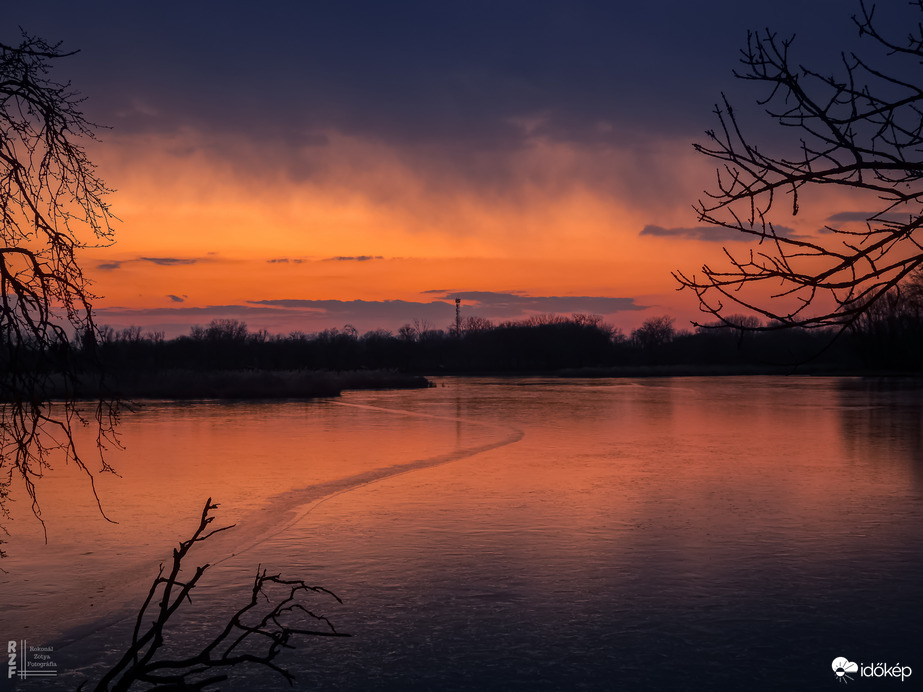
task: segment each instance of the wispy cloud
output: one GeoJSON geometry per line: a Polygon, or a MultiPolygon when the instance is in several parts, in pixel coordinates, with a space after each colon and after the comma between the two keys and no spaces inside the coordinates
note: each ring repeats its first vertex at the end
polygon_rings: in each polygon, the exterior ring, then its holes
{"type": "Polygon", "coordinates": [[[272,264],[285,264],[289,263],[300,264],[306,262],[307,260],[300,258],[273,258],[267,260],[267,263],[272,264]]]}
{"type": "MultiPolygon", "coordinates": [[[[733,229],[717,226],[679,227],[666,228],[650,224],[644,227],[640,233],[641,236],[672,237],[711,242],[721,242],[752,241],[755,236],[740,232],[733,229]]],[[[795,237],[796,233],[792,228],[780,225],[774,225],[775,234],[780,237],[795,237]]]]}
{"type": "Polygon", "coordinates": [[[145,262],[154,264],[160,266],[171,266],[192,265],[198,263],[200,259],[190,258],[152,257],[138,257],[136,258],[126,259],[101,263],[97,265],[97,269],[103,271],[111,271],[121,269],[124,265],[132,263],[145,262]]]}
{"type": "Polygon", "coordinates": [[[447,300],[457,298],[470,301],[475,301],[479,303],[493,303],[500,302],[507,303],[511,301],[523,300],[528,298],[527,294],[523,291],[498,292],[488,291],[469,291],[449,289],[433,289],[421,292],[425,294],[438,295],[447,300]]]}
{"type": "Polygon", "coordinates": [[[167,297],[171,299],[171,301],[175,302],[176,303],[183,303],[185,299],[182,297],[172,294],[168,294],[167,297]]]}
{"type": "MultiPolygon", "coordinates": [[[[865,223],[875,216],[877,212],[863,211],[848,211],[834,214],[828,217],[827,221],[834,223],[843,223],[856,222],[865,223]]],[[[909,220],[909,215],[884,214],[875,217],[875,221],[882,222],[900,223],[909,220]]]]}
{"type": "MultiPolygon", "coordinates": [[[[352,324],[362,331],[381,328],[396,330],[403,324],[417,320],[424,321],[436,328],[445,328],[453,323],[455,315],[454,298],[461,298],[463,315],[476,315],[498,321],[522,319],[539,313],[591,313],[605,315],[646,309],[629,297],[578,296],[532,296],[520,291],[501,292],[436,290],[425,293],[435,297],[429,301],[383,300],[377,301],[354,300],[280,299],[249,300],[244,304],[227,305],[163,307],[146,309],[112,307],[98,310],[102,321],[118,323],[120,327],[139,324],[165,330],[174,335],[187,332],[189,326],[218,318],[236,318],[247,322],[250,326],[281,334],[297,330],[316,331],[335,325],[352,324]]],[[[179,296],[169,295],[175,303],[179,296]]]]}
{"type": "Polygon", "coordinates": [[[679,227],[667,228],[650,224],[642,229],[639,235],[645,236],[666,237],[722,242],[748,240],[748,236],[720,227],[679,227]]]}
{"type": "Polygon", "coordinates": [[[634,298],[589,296],[531,296],[522,291],[501,292],[479,291],[451,291],[439,289],[427,291],[423,293],[437,295],[447,301],[461,299],[468,308],[481,316],[488,317],[510,318],[537,313],[587,313],[610,314],[624,311],[643,310],[646,306],[636,304],[634,298]]]}
{"type": "Polygon", "coordinates": [[[416,319],[449,318],[452,314],[447,310],[448,304],[440,301],[426,303],[400,300],[366,301],[360,300],[276,299],[247,301],[248,305],[278,310],[303,312],[325,317],[330,321],[378,321],[385,323],[394,324],[395,320],[407,322],[416,319]]]}
{"type": "Polygon", "coordinates": [[[378,256],[363,255],[359,256],[339,256],[326,258],[322,261],[328,262],[332,261],[343,262],[350,261],[361,262],[384,259],[383,256],[378,256]]]}
{"type": "Polygon", "coordinates": [[[392,325],[418,318],[437,322],[450,321],[454,315],[454,298],[462,299],[464,312],[492,319],[513,320],[540,313],[570,314],[575,313],[591,313],[609,315],[624,311],[644,310],[647,306],[637,304],[634,298],[619,297],[569,296],[530,296],[520,292],[452,291],[435,290],[423,292],[438,298],[430,302],[421,302],[398,300],[372,301],[355,300],[351,301],[300,299],[283,299],[248,301],[249,305],[255,305],[310,312],[335,320],[365,322],[378,321],[392,325]]]}
{"type": "Polygon", "coordinates": [[[194,264],[199,260],[195,259],[151,257],[141,257],[140,260],[156,264],[156,265],[165,266],[188,265],[194,264]]]}

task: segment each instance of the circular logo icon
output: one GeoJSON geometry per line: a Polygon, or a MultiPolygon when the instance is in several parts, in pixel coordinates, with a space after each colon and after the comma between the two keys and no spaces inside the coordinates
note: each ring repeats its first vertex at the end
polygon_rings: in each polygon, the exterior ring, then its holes
{"type": "Polygon", "coordinates": [[[836,657],[832,663],[832,668],[839,681],[845,682],[850,679],[853,679],[847,674],[858,672],[858,666],[856,662],[851,662],[847,659],[843,657],[836,657]]]}

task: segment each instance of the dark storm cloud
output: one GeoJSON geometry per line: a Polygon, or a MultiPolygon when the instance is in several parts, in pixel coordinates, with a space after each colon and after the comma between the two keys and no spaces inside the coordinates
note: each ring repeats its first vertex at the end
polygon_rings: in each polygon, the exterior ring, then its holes
{"type": "MultiPolygon", "coordinates": [[[[65,70],[76,86],[91,99],[86,104],[92,119],[116,126],[120,132],[175,132],[187,127],[210,132],[237,132],[253,139],[279,139],[296,148],[325,146],[325,131],[334,130],[394,143],[451,143],[458,151],[516,147],[528,136],[540,135],[560,140],[630,140],[640,131],[656,130],[695,136],[711,124],[710,107],[734,81],[731,74],[748,29],[777,28],[782,35],[800,33],[799,56],[827,52],[835,59],[856,33],[848,18],[859,6],[839,0],[782,0],[772,3],[741,3],[737,0],[665,1],[656,3],[575,2],[531,0],[450,2],[222,3],[94,3],[50,0],[40,3],[16,3],[4,10],[5,22],[82,50],[65,70]],[[527,128],[519,121],[542,116],[527,128]]],[[[8,29],[0,39],[13,42],[8,29]]]]}
{"type": "MultiPolygon", "coordinates": [[[[655,225],[646,225],[638,235],[646,235],[658,237],[672,237],[714,242],[754,241],[754,236],[723,227],[710,226],[694,227],[680,227],[666,228],[655,225]]],[[[793,229],[785,226],[774,225],[776,235],[780,237],[795,237],[796,235],[793,229]]]]}

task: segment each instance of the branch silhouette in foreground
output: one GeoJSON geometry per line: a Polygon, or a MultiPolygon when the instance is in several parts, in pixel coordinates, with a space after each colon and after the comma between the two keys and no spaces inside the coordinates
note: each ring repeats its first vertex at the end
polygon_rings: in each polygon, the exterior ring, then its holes
{"type": "Polygon", "coordinates": [[[779,131],[790,133],[785,142],[769,140],[762,145],[749,133],[726,97],[716,111],[719,127],[707,132],[709,143],[694,145],[697,151],[719,162],[716,190],[706,193],[696,206],[700,221],[712,227],[734,231],[753,243],[737,254],[726,249],[724,266],[703,266],[699,275],[673,272],[681,288],[691,289],[698,297],[700,310],[736,327],[726,312],[742,309],[770,321],[764,330],[788,326],[845,328],[854,324],[869,307],[923,267],[923,156],[923,91],[917,77],[923,54],[923,0],[913,0],[905,20],[908,34],[896,42],[877,30],[873,7],[860,0],[860,15],[852,17],[871,54],[866,57],[844,52],[838,75],[796,63],[791,41],[769,31],[749,34],[737,78],[765,86],[765,96],[758,102],[779,131]],[[797,215],[805,198],[822,205],[832,189],[843,192],[830,203],[824,229],[813,233],[794,233],[779,222],[797,215]]]}
{"type": "Polygon", "coordinates": [[[295,675],[273,662],[284,648],[295,648],[290,642],[297,635],[343,637],[350,635],[338,633],[326,617],[316,614],[304,604],[304,599],[313,594],[326,594],[343,603],[336,595],[323,587],[311,586],[300,580],[287,580],[258,567],[249,602],[233,614],[220,633],[197,653],[184,658],[171,659],[158,657],[165,640],[165,627],[184,601],[191,601],[190,594],[210,564],[199,566],[187,581],[181,581],[182,562],[194,545],[234,525],[208,530],[213,518],[209,513],[218,507],[208,498],[198,527],[193,536],[174,549],[171,569],[165,577],[163,563],[138,614],[130,646],[118,663],[103,676],[94,690],[112,692],[131,689],[136,684],[155,690],[201,690],[226,680],[228,668],[243,664],[263,665],[277,672],[292,684],[295,675]]]}
{"type": "Polygon", "coordinates": [[[97,338],[90,281],[84,276],[81,251],[113,243],[115,218],[106,199],[111,191],[99,176],[83,144],[96,141],[96,127],[81,111],[83,99],[67,81],[59,81],[52,76],[55,66],[77,52],[24,33],[19,44],[0,43],[0,520],[10,518],[7,501],[11,488],[21,483],[31,502],[33,514],[42,521],[36,482],[51,466],[52,459],[60,456],[85,472],[98,503],[92,467],[75,442],[75,433],[95,418],[100,471],[113,472],[103,455],[108,446],[118,446],[119,403],[106,393],[99,362],[89,354],[97,338]],[[90,399],[96,412],[90,414],[90,399]]]}

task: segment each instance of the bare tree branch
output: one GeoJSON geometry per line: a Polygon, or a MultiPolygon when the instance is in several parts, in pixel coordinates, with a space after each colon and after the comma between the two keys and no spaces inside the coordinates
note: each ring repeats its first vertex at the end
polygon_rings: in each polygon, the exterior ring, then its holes
{"type": "Polygon", "coordinates": [[[48,77],[55,61],[74,54],[25,33],[18,47],[0,43],[0,512],[9,515],[5,500],[13,483],[20,481],[31,499],[34,515],[42,520],[35,483],[50,466],[51,455],[60,454],[87,474],[94,496],[93,472],[74,444],[74,431],[93,420],[98,429],[99,469],[112,471],[101,454],[107,445],[117,444],[114,433],[119,414],[118,405],[100,391],[92,416],[77,405],[78,388],[89,375],[91,350],[77,347],[81,338],[85,345],[96,343],[92,308],[93,295],[76,257],[79,249],[112,242],[114,217],[105,199],[109,191],[77,140],[94,138],[95,125],[87,121],[80,109],[81,99],[71,87],[48,77]]]}
{"type": "MultiPolygon", "coordinates": [[[[751,236],[756,246],[741,256],[726,251],[727,268],[702,267],[700,274],[673,272],[681,287],[696,292],[702,311],[727,322],[721,315],[741,307],[771,320],[764,328],[850,326],[871,306],[923,265],[920,229],[923,224],[923,88],[901,75],[911,57],[917,69],[923,57],[923,31],[918,24],[902,44],[881,35],[874,24],[874,10],[860,1],[860,13],[852,18],[860,32],[897,64],[889,75],[855,54],[842,55],[842,74],[829,76],[792,62],[792,41],[770,31],[749,34],[737,78],[766,85],[767,94],[760,102],[770,119],[796,133],[797,155],[770,154],[755,144],[725,96],[715,111],[720,127],[707,132],[708,144],[694,144],[697,151],[720,162],[715,189],[706,193],[696,206],[700,221],[751,236]],[[777,230],[780,211],[798,215],[805,192],[829,185],[877,198],[879,207],[868,212],[864,231],[828,225],[826,236],[796,236],[777,230]]],[[[923,0],[915,0],[913,7],[923,15],[923,0]]]]}
{"type": "Polygon", "coordinates": [[[322,587],[309,585],[301,580],[287,580],[258,567],[248,602],[232,615],[220,633],[193,655],[178,659],[159,658],[169,622],[183,603],[191,601],[190,594],[210,565],[200,565],[186,581],[181,581],[182,561],[195,545],[232,526],[207,530],[214,519],[209,513],[218,507],[209,497],[205,504],[198,527],[191,537],[174,548],[171,569],[166,577],[162,565],[138,614],[131,644],[117,664],[106,673],[94,689],[100,692],[125,691],[140,683],[147,689],[199,690],[227,679],[225,670],[236,665],[253,664],[265,666],[278,673],[291,683],[295,678],[292,673],[275,662],[282,649],[293,648],[292,640],[297,636],[344,637],[325,616],[317,614],[306,605],[305,597],[318,594],[332,597],[338,602],[342,602],[334,593],[322,587]],[[153,604],[153,620],[148,619],[153,604]]]}

